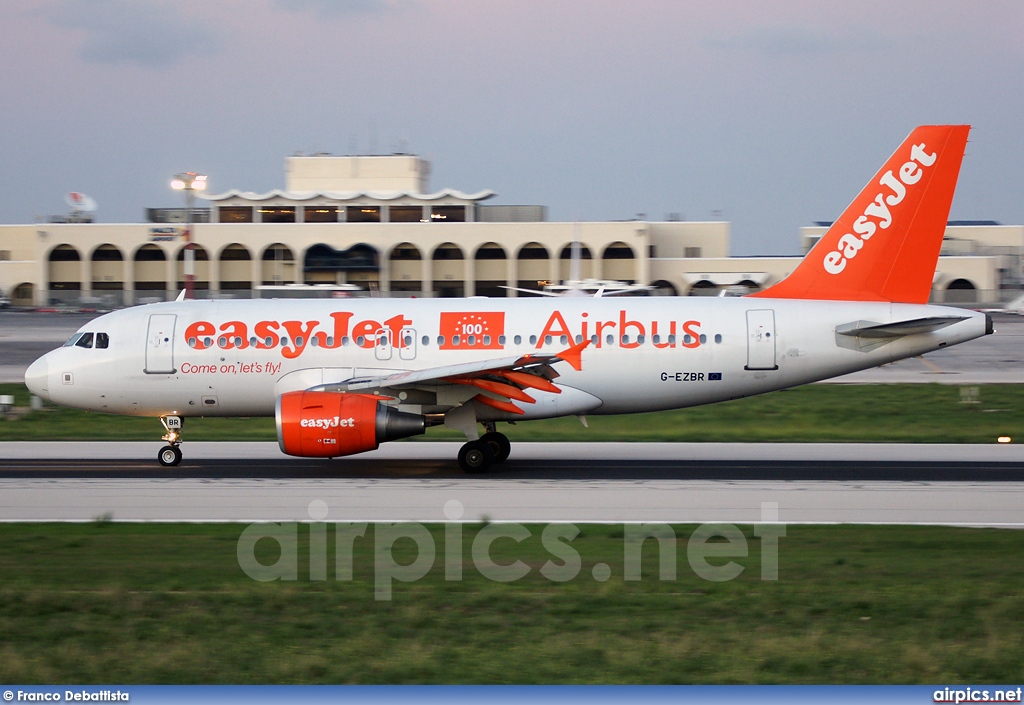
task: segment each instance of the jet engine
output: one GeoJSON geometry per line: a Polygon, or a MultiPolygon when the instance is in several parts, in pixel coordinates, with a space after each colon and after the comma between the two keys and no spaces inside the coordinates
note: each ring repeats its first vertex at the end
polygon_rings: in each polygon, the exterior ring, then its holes
{"type": "Polygon", "coordinates": [[[374,395],[327,392],[299,391],[282,394],[277,400],[275,414],[279,444],[282,451],[289,455],[305,457],[332,457],[349,455],[376,449],[380,443],[425,433],[425,416],[403,412],[384,404],[382,398],[374,395]]]}

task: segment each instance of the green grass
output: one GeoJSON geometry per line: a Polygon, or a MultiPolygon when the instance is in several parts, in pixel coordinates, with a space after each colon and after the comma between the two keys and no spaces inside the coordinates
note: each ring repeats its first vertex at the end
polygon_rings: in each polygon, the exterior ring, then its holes
{"type": "MultiPolygon", "coordinates": [[[[493,558],[502,564],[520,559],[533,569],[525,579],[503,584],[481,578],[468,557],[477,526],[464,526],[463,581],[444,581],[444,527],[431,527],[438,554],[434,569],[421,581],[395,584],[391,602],[374,600],[373,528],[355,542],[354,581],[334,580],[333,531],[328,533],[328,581],[308,580],[308,526],[299,526],[299,580],[256,583],[240,570],[235,554],[240,525],[96,524],[5,524],[0,534],[0,682],[33,683],[926,683],[1015,682],[1024,674],[1024,567],[1024,532],[932,527],[791,526],[779,546],[779,581],[760,581],[760,544],[746,528],[750,557],[736,559],[745,569],[735,581],[712,583],[698,578],[687,564],[685,541],[678,542],[678,579],[658,580],[655,543],[645,543],[643,580],[623,581],[623,526],[585,526],[571,545],[581,554],[583,570],[575,580],[551,583],[537,571],[552,556],[540,543],[541,527],[530,526],[532,537],[520,544],[504,538],[494,544],[493,558]],[[606,583],[592,579],[591,567],[602,561],[612,568],[606,583]]],[[[412,543],[404,538],[396,544],[396,558],[406,564],[413,559],[412,543]]],[[[276,545],[264,540],[256,545],[265,563],[276,558],[276,545]]],[[[677,536],[684,539],[694,527],[675,527],[677,536]]]]}
{"type": "MultiPolygon", "coordinates": [[[[908,384],[904,385],[812,385],[741,400],[690,409],[636,415],[587,417],[591,428],[585,429],[575,417],[500,426],[512,441],[688,441],[903,442],[992,443],[999,436],[1024,437],[1024,385],[989,385],[980,387],[980,404],[962,404],[959,386],[908,384]]],[[[0,421],[0,441],[25,440],[157,440],[163,431],[157,419],[121,417],[49,407],[16,420],[0,421]]],[[[276,440],[273,418],[231,419],[210,418],[186,420],[185,440],[276,440]]],[[[18,405],[28,405],[28,391],[21,385],[0,385],[0,394],[15,394],[18,405]]],[[[428,430],[425,440],[461,440],[459,433],[440,427],[428,430]]]]}

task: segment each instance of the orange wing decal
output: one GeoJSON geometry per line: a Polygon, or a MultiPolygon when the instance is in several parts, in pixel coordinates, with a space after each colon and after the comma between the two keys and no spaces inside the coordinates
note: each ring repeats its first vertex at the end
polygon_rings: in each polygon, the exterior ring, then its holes
{"type": "Polygon", "coordinates": [[[521,372],[509,371],[496,372],[496,376],[506,379],[518,385],[523,388],[531,388],[550,393],[558,394],[561,393],[561,389],[543,377],[538,375],[521,372]]]}
{"type": "Polygon", "coordinates": [[[560,395],[561,391],[551,380],[559,376],[549,365],[556,361],[566,362],[579,372],[582,368],[581,352],[591,341],[585,340],[552,357],[539,358],[533,355],[525,356],[518,361],[524,367],[533,368],[532,372],[509,370],[487,370],[479,373],[446,378],[444,381],[477,387],[486,393],[476,395],[473,400],[496,409],[521,416],[525,412],[513,402],[532,404],[537,401],[524,390],[533,389],[560,395]]]}
{"type": "Polygon", "coordinates": [[[587,339],[570,347],[566,350],[558,354],[557,357],[571,365],[577,371],[582,371],[582,350],[590,344],[591,340],[587,339]]]}

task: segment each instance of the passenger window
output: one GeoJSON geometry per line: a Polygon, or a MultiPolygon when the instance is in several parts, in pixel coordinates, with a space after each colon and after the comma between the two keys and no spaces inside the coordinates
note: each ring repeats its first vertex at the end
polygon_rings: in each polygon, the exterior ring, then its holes
{"type": "Polygon", "coordinates": [[[93,333],[85,333],[75,344],[75,346],[83,348],[93,348],[93,340],[94,336],[93,333]]]}
{"type": "Polygon", "coordinates": [[[95,341],[95,348],[100,349],[107,349],[109,345],[109,339],[108,334],[100,332],[96,334],[95,341]]]}

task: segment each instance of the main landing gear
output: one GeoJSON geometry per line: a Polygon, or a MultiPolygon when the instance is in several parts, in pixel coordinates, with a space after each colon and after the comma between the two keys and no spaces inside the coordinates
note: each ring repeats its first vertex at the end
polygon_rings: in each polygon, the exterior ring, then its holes
{"type": "Polygon", "coordinates": [[[182,459],[182,453],[179,447],[181,441],[182,419],[178,416],[161,416],[160,420],[167,433],[161,438],[169,444],[165,446],[158,452],[158,460],[162,466],[169,467],[178,465],[182,459]]]}
{"type": "Polygon", "coordinates": [[[485,421],[484,426],[488,431],[477,440],[472,440],[463,445],[458,454],[459,465],[465,472],[474,474],[487,472],[493,464],[502,464],[509,456],[511,451],[511,443],[505,435],[495,430],[495,423],[485,421]]]}

